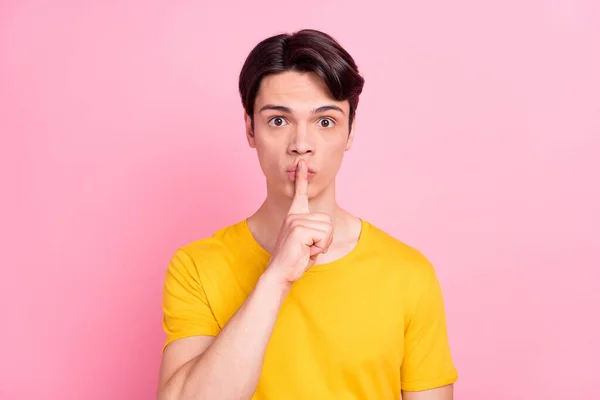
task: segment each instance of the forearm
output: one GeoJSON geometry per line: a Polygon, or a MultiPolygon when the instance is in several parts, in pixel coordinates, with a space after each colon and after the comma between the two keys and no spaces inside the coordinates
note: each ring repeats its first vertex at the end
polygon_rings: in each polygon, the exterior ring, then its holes
{"type": "Polygon", "coordinates": [[[265,350],[271,336],[280,307],[290,288],[266,273],[261,276],[255,288],[237,312],[228,322],[207,350],[201,355],[191,360],[180,368],[168,382],[164,391],[171,394],[168,399],[250,399],[256,388],[261,373],[265,350]]]}
{"type": "Polygon", "coordinates": [[[402,400],[453,400],[453,390],[454,386],[451,384],[449,385],[429,390],[418,392],[402,392],[402,400]]]}

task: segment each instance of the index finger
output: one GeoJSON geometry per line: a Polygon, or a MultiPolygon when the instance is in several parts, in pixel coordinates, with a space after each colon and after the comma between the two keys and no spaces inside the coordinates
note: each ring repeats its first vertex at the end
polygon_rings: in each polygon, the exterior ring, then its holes
{"type": "Polygon", "coordinates": [[[295,178],[295,192],[293,200],[289,212],[291,214],[305,214],[309,213],[308,198],[308,170],[305,162],[301,160],[298,164],[296,169],[295,178]]]}

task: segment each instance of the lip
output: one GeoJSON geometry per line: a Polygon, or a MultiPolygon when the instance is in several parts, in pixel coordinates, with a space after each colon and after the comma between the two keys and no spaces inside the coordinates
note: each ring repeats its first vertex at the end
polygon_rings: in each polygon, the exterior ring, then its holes
{"type": "MultiPolygon", "coordinates": [[[[297,168],[298,162],[296,162],[291,168],[286,171],[288,177],[291,181],[295,181],[297,168]]],[[[309,168],[308,167],[307,175],[307,179],[310,181],[313,177],[315,175],[315,171],[313,169],[309,168]]]]}
{"type": "MultiPolygon", "coordinates": [[[[296,170],[290,170],[292,171],[287,171],[288,178],[292,181],[295,181],[296,177],[296,170]]],[[[315,173],[310,171],[307,174],[307,180],[309,180],[309,181],[314,177],[315,173]]]]}
{"type": "MultiPolygon", "coordinates": [[[[289,168],[288,168],[286,172],[291,173],[291,172],[295,173],[297,169],[298,163],[299,165],[300,160],[298,160],[289,168]]],[[[315,173],[315,172],[312,168],[308,167],[308,175],[314,175],[315,173]]],[[[308,164],[306,163],[308,162],[304,161],[305,164],[308,164]]]]}
{"type": "MultiPolygon", "coordinates": [[[[299,160],[295,161],[286,171],[288,177],[291,181],[295,181],[297,168],[300,161],[303,161],[299,159],[299,160]]],[[[309,168],[308,169],[307,174],[307,179],[310,181],[314,176],[316,172],[312,168],[308,167],[308,161],[304,160],[305,166],[309,168]]]]}

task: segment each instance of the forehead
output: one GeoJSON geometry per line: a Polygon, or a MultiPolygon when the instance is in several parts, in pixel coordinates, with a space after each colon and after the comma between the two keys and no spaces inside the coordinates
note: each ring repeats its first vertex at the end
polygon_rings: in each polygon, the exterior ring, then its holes
{"type": "Polygon", "coordinates": [[[262,79],[256,99],[255,104],[255,109],[260,109],[261,105],[272,104],[286,106],[295,110],[308,109],[313,109],[328,104],[335,104],[345,110],[349,108],[348,101],[338,101],[333,98],[324,80],[314,73],[310,72],[305,72],[288,71],[281,73],[267,76],[262,79]]]}

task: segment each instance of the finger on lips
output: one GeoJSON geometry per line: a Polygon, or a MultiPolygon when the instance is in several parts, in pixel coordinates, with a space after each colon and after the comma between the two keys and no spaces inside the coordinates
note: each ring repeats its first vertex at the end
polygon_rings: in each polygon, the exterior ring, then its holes
{"type": "Polygon", "coordinates": [[[303,160],[300,160],[296,168],[295,179],[295,192],[293,200],[289,212],[291,214],[309,214],[308,195],[308,187],[307,166],[303,160]]]}

